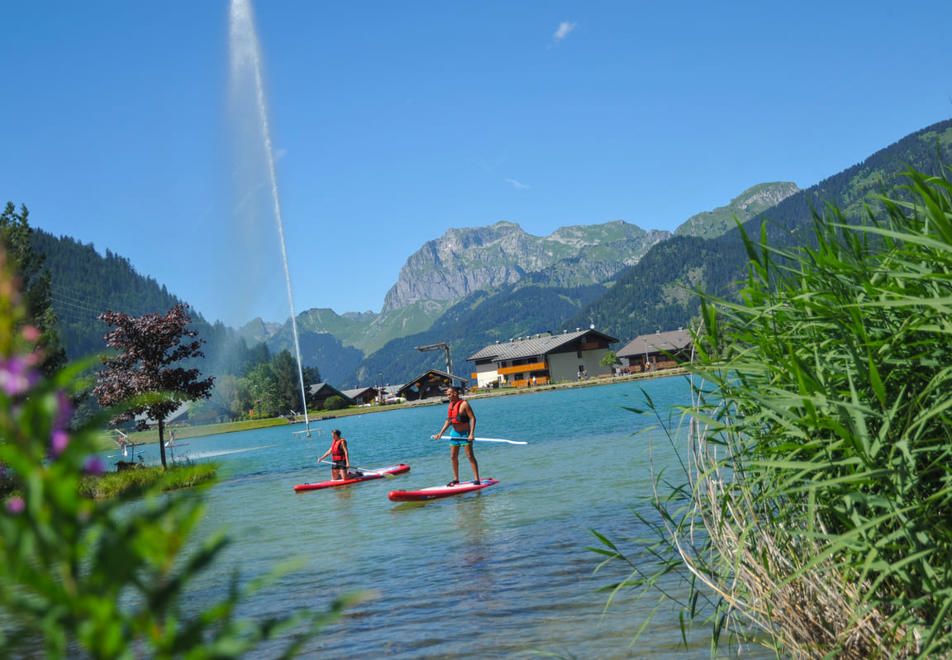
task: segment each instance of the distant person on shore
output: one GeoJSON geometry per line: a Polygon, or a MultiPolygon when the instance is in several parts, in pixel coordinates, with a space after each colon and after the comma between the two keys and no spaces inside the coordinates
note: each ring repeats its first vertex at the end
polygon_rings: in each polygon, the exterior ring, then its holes
{"type": "Polygon", "coordinates": [[[346,439],[342,438],[340,430],[336,429],[332,431],[332,443],[330,447],[318,460],[320,462],[330,454],[332,462],[332,480],[342,480],[348,478],[348,471],[350,467],[349,454],[346,439]]]}
{"type": "Polygon", "coordinates": [[[450,487],[459,483],[459,452],[460,446],[465,446],[466,453],[474,475],[474,485],[480,482],[477,462],[473,448],[476,419],[474,412],[469,402],[462,400],[456,387],[450,386],[445,391],[449,399],[448,415],[446,420],[438,433],[432,437],[436,439],[441,438],[446,430],[450,428],[451,461],[454,479],[446,485],[450,487]]]}

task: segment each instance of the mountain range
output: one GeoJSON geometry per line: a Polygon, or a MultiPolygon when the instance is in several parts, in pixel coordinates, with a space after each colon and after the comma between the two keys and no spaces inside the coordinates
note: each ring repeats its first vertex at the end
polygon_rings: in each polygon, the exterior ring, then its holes
{"type": "MultiPolygon", "coordinates": [[[[907,136],[850,168],[802,191],[790,182],[759,183],[738,195],[726,205],[688,218],[673,233],[645,228],[620,220],[598,224],[563,227],[543,238],[527,234],[517,223],[501,221],[485,227],[451,228],[410,255],[386,296],[381,312],[342,313],[327,309],[307,309],[296,318],[303,365],[318,367],[323,379],[342,389],[364,385],[406,382],[429,368],[446,369],[442,352],[419,352],[414,347],[443,341],[450,346],[456,375],[466,376],[470,370],[464,359],[487,343],[547,331],[557,331],[592,325],[624,342],[639,334],[686,326],[697,313],[698,289],[727,296],[745,271],[747,256],[739,236],[738,222],[756,237],[764,226],[772,244],[800,244],[815,210],[822,213],[828,203],[839,207],[848,221],[857,221],[881,191],[895,191],[907,166],[938,174],[942,163],[952,162],[952,121],[944,121],[907,136]]],[[[71,359],[100,348],[103,330],[92,312],[109,308],[136,314],[166,310],[178,299],[150,278],[139,275],[124,258],[108,253],[105,258],[70,237],[55,238],[37,229],[34,244],[45,256],[52,275],[54,309],[65,328],[64,344],[71,359]]],[[[293,346],[290,325],[255,319],[238,329],[208,325],[196,309],[196,322],[213,341],[264,342],[273,353],[293,346]]]]}

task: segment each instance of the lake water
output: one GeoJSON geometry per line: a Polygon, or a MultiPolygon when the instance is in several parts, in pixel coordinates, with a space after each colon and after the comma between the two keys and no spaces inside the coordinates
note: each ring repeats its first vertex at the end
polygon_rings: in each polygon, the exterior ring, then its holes
{"type": "MultiPolygon", "coordinates": [[[[643,407],[642,387],[661,409],[689,403],[689,385],[682,376],[654,380],[473,400],[478,436],[526,441],[524,446],[484,442],[474,443],[482,477],[498,478],[501,483],[483,491],[424,503],[391,503],[387,492],[444,484],[452,478],[448,442],[430,439],[445,419],[446,405],[380,412],[312,423],[312,439],[292,435],[299,425],[191,439],[175,451],[175,459],[214,460],[221,466],[219,483],[210,489],[202,534],[225,529],[233,542],[210,573],[197,581],[193,606],[220,595],[234,569],[246,577],[260,576],[282,561],[298,558],[302,565],[244,605],[245,615],[274,615],[306,608],[323,610],[337,594],[372,591],[372,597],[349,610],[308,646],[306,657],[472,658],[514,658],[542,652],[569,658],[708,657],[709,626],[700,623],[688,649],[681,645],[677,612],[662,608],[635,645],[630,642],[657,600],[656,594],[639,601],[632,590],[621,591],[607,607],[608,593],[596,591],[630,573],[618,561],[596,570],[603,557],[585,548],[600,544],[588,531],[594,528],[633,552],[633,538],[646,535],[631,508],[651,516],[648,438],[653,438],[655,468],[675,465],[673,451],[658,433],[638,432],[657,423],[624,407],[643,407]],[[341,488],[295,493],[293,485],[329,479],[329,468],[315,462],[330,444],[330,430],[339,427],[348,442],[353,465],[370,469],[403,462],[412,466],[409,473],[341,488]]],[[[468,462],[461,456],[460,479],[473,479],[468,462]]]]}

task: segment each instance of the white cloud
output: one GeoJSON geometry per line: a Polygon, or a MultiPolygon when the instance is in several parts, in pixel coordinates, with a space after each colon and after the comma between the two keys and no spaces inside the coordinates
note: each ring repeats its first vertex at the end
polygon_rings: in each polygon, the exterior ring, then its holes
{"type": "Polygon", "coordinates": [[[577,24],[576,22],[563,21],[559,25],[553,36],[553,41],[558,42],[569,36],[567,35],[574,30],[577,24]]]}
{"type": "Polygon", "coordinates": [[[529,186],[511,178],[508,178],[505,180],[515,188],[521,190],[525,189],[529,189],[529,186]]]}

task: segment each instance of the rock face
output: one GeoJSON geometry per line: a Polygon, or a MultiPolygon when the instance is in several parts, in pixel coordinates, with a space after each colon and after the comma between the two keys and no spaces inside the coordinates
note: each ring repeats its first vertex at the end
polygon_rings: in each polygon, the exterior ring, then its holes
{"type": "Polygon", "coordinates": [[[427,300],[455,300],[477,290],[518,282],[530,274],[545,273],[548,280],[563,286],[580,286],[608,281],[620,270],[637,262],[652,245],[670,236],[668,232],[658,231],[646,232],[638,226],[620,220],[604,224],[562,227],[545,238],[528,234],[517,224],[503,221],[487,227],[450,229],[439,239],[429,241],[407,259],[394,286],[386,294],[382,313],[402,308],[415,302],[427,300]]]}

